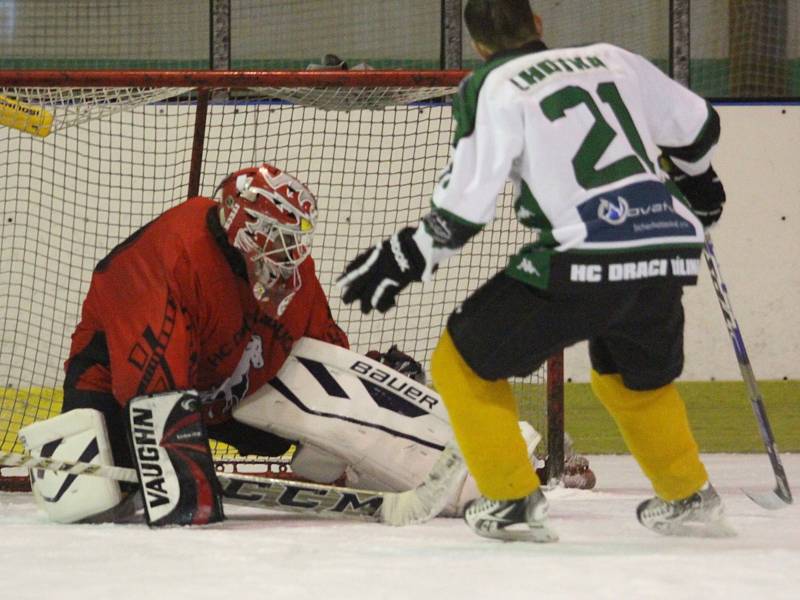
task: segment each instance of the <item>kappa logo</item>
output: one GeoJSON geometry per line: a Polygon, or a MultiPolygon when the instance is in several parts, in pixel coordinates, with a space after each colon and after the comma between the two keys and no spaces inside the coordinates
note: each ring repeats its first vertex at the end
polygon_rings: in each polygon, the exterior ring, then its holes
{"type": "Polygon", "coordinates": [[[520,205],[516,212],[517,212],[517,217],[521,220],[528,219],[535,216],[534,213],[524,206],[520,205]]]}
{"type": "Polygon", "coordinates": [[[527,258],[523,258],[517,268],[519,270],[532,275],[541,276],[540,272],[532,262],[527,258]]]}

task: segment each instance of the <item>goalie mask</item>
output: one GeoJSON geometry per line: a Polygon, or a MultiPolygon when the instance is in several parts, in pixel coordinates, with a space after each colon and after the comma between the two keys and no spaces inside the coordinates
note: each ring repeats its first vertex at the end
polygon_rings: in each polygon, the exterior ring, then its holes
{"type": "Polygon", "coordinates": [[[217,188],[217,194],[221,189],[220,208],[220,220],[230,243],[243,254],[254,296],[273,316],[280,316],[302,283],[298,267],[309,256],[311,238],[316,222],[316,200],[308,188],[294,177],[265,162],[260,166],[240,170],[228,176],[217,188]]]}

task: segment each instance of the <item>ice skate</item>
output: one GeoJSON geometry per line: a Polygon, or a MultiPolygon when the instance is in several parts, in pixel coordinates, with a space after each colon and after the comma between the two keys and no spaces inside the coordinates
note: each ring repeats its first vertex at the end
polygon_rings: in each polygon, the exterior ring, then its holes
{"type": "Polygon", "coordinates": [[[517,500],[493,500],[483,497],[477,499],[468,504],[465,511],[464,519],[471,529],[483,537],[509,541],[553,542],[558,541],[558,535],[548,526],[547,517],[549,505],[541,489],[537,490],[528,496],[517,500]]]}
{"type": "Polygon", "coordinates": [[[737,535],[725,519],[722,500],[709,482],[699,491],[685,499],[670,502],[655,497],[641,503],[637,509],[637,518],[642,525],[662,535],[699,537],[731,537],[737,535]]]}

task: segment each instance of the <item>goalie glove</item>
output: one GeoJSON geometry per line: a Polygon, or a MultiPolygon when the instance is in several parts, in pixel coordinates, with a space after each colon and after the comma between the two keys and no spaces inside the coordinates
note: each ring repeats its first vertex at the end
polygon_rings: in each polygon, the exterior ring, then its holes
{"type": "Polygon", "coordinates": [[[383,313],[394,306],[397,294],[413,281],[421,281],[425,266],[425,259],[413,238],[416,228],[406,227],[384,242],[361,254],[348,264],[344,273],[336,283],[342,292],[342,300],[347,305],[359,299],[361,311],[367,315],[373,308],[383,313]]]}
{"type": "Polygon", "coordinates": [[[386,353],[381,353],[376,350],[370,350],[366,355],[371,358],[420,383],[426,384],[426,376],[422,364],[409,355],[399,350],[398,345],[392,345],[386,353]]]}

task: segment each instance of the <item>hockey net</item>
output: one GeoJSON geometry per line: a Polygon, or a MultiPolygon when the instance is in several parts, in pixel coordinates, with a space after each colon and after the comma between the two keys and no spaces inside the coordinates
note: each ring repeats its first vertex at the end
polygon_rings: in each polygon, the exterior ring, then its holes
{"type": "MultiPolygon", "coordinates": [[[[453,93],[462,74],[455,72],[367,72],[298,73],[146,72],[25,72],[0,74],[0,344],[0,450],[22,452],[16,433],[23,426],[59,413],[62,397],[63,365],[94,266],[110,249],[153,218],[195,193],[210,196],[221,179],[234,170],[268,160],[305,181],[318,198],[321,220],[312,245],[314,257],[335,318],[348,334],[355,351],[386,350],[393,344],[427,365],[449,312],[471,291],[504,265],[511,250],[531,241],[531,232],[517,226],[508,197],[501,204],[497,220],[438,272],[435,281],[400,297],[398,308],[386,315],[363,316],[356,307],[343,305],[332,283],[355,253],[394,232],[401,224],[414,223],[428,210],[436,175],[447,163],[453,127],[448,96],[453,93]]],[[[562,439],[561,365],[557,357],[550,367],[551,426],[547,422],[548,368],[514,384],[522,416],[555,445],[562,439]]],[[[237,457],[230,448],[218,444],[213,449],[221,470],[286,472],[285,462],[237,457]]],[[[557,444],[549,452],[558,456],[557,444]]]]}

